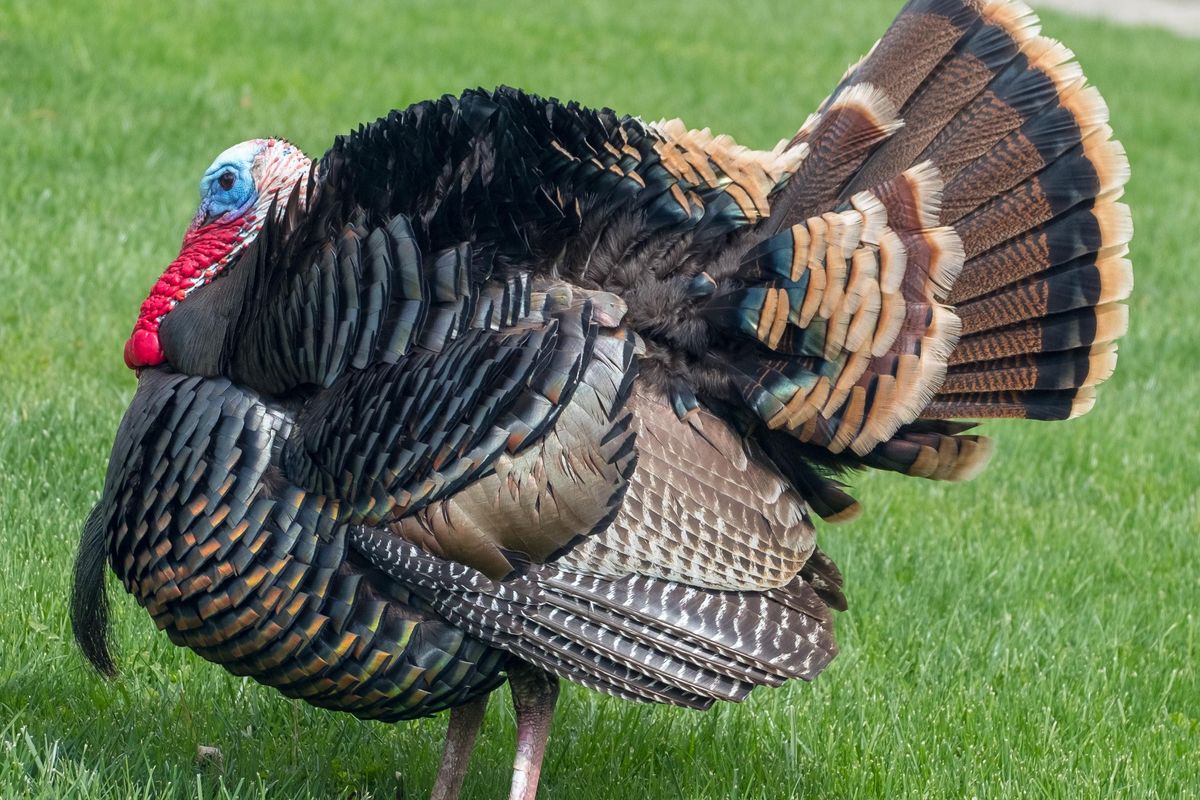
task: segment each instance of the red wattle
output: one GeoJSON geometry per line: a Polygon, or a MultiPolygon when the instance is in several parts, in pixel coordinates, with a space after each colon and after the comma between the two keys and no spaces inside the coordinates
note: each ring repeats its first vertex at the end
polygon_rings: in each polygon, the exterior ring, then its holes
{"type": "Polygon", "coordinates": [[[225,259],[238,244],[244,234],[244,226],[253,220],[251,216],[189,229],[184,238],[180,254],[166,269],[142,304],[137,322],[124,348],[124,359],[127,366],[132,369],[157,366],[166,360],[159,341],[158,331],[161,320],[180,301],[185,299],[187,290],[209,282],[214,275],[205,275],[204,271],[225,259]]]}
{"type": "Polygon", "coordinates": [[[165,356],[160,346],[157,331],[153,331],[144,330],[135,330],[125,344],[124,353],[124,359],[127,366],[132,369],[156,366],[166,360],[165,356]]]}

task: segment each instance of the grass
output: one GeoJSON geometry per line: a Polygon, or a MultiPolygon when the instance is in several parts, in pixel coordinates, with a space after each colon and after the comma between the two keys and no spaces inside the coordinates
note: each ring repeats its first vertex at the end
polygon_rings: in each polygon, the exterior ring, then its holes
{"type": "MultiPolygon", "coordinates": [[[[299,706],[172,647],[123,594],[115,616],[124,677],[108,685],[85,669],[70,640],[65,606],[73,548],[85,514],[98,494],[113,432],[134,386],[120,350],[145,290],[177,249],[201,170],[224,146],[251,136],[281,133],[316,155],[339,131],[421,98],[501,82],[651,117],[675,114],[761,147],[789,134],[891,18],[898,1],[796,2],[736,6],[717,0],[660,5],[576,1],[548,11],[542,2],[355,4],[308,12],[287,3],[45,3],[9,0],[0,9],[0,525],[0,796],[7,798],[421,798],[431,786],[445,719],[388,727],[299,706]],[[197,744],[221,747],[224,765],[194,766],[197,744]]],[[[823,543],[845,570],[852,609],[838,618],[843,653],[815,685],[791,685],[706,714],[629,705],[573,688],[564,694],[548,758],[543,798],[1196,797],[1200,786],[1200,499],[1197,247],[1200,47],[1169,35],[1047,15],[1047,31],[1071,44],[1106,97],[1135,167],[1128,198],[1135,214],[1133,326],[1117,373],[1092,416],[1068,425],[994,424],[1000,454],[982,478],[962,487],[868,475],[856,487],[868,510],[857,524],[823,530],[823,543]]],[[[492,797],[507,783],[514,723],[504,697],[494,702],[464,796],[492,797]]]]}

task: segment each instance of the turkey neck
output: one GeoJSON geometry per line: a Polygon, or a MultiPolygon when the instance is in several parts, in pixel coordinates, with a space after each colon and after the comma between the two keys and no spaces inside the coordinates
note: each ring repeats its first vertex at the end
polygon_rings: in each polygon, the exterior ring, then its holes
{"type": "Polygon", "coordinates": [[[145,369],[133,401],[119,429],[100,507],[105,519],[109,561],[122,583],[173,641],[232,671],[275,687],[287,695],[363,717],[389,720],[428,715],[488,692],[501,682],[502,654],[428,614],[419,600],[397,587],[376,581],[348,550],[347,529],[322,496],[305,493],[282,478],[275,461],[293,425],[289,414],[229,382],[145,369]]]}

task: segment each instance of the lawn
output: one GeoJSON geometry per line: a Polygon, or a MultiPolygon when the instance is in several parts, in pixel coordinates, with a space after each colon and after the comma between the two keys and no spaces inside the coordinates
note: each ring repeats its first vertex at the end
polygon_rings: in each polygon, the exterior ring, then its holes
{"type": "MultiPolygon", "coordinates": [[[[48,3],[5,0],[0,10],[0,798],[424,798],[433,782],[445,719],[385,727],[301,706],[173,648],[129,597],[117,594],[116,634],[124,675],[106,684],[87,669],[71,643],[66,607],[71,560],[82,520],[99,493],[113,432],[135,385],[119,354],[141,298],[172,255],[196,201],[196,180],[215,153],[242,139],[274,133],[319,155],[335,136],[396,106],[472,86],[504,83],[653,118],[676,115],[762,147],[790,135],[851,62],[883,31],[899,1],[736,3],[706,0],[658,5],[575,0],[548,11],[544,2],[360,3],[304,12],[290,3],[194,2],[174,8],[147,2],[48,3]],[[224,764],[194,765],[198,744],[220,747],[224,764]]],[[[543,798],[703,798],[1088,797],[1175,798],[1200,796],[1200,361],[1197,131],[1200,127],[1200,45],[1162,33],[1046,15],[1046,30],[1071,45],[1112,108],[1113,126],[1131,154],[1137,285],[1120,365],[1093,414],[1072,424],[989,424],[1000,445],[992,467],[971,485],[943,485],[882,474],[856,481],[867,511],[854,525],[824,529],[822,543],[845,571],[852,609],[838,618],[842,654],[816,683],[756,692],[746,704],[700,713],[625,704],[571,687],[561,703],[543,782],[543,798]]],[[[494,797],[507,785],[514,725],[504,691],[494,701],[463,797],[494,797]]]]}

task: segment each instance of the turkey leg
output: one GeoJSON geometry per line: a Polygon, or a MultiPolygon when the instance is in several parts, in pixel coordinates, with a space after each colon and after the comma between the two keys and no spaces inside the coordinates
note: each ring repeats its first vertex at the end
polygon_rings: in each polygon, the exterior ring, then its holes
{"type": "Polygon", "coordinates": [[[517,746],[510,795],[510,800],[535,800],[544,755],[559,689],[558,678],[544,671],[528,665],[518,664],[509,669],[509,683],[516,715],[517,729],[517,746]]]}
{"type": "Polygon", "coordinates": [[[485,694],[465,704],[452,708],[445,740],[442,758],[435,784],[431,794],[431,800],[457,800],[477,737],[484,718],[489,696],[485,694]]]}

